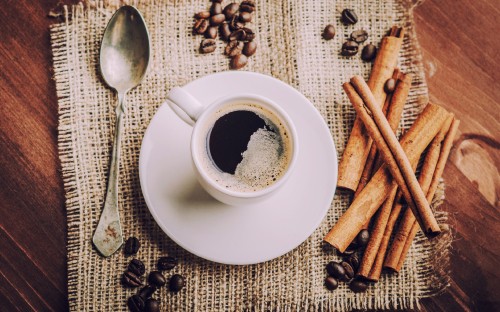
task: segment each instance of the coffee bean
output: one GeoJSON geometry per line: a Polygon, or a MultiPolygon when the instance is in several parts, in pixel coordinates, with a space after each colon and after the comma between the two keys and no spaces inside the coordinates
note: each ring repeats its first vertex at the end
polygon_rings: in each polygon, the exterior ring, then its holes
{"type": "Polygon", "coordinates": [[[352,56],[358,53],[358,44],[355,42],[351,40],[347,40],[349,41],[344,42],[343,46],[342,44],[341,55],[346,56],[352,56]]]}
{"type": "Polygon", "coordinates": [[[249,41],[251,42],[246,42],[244,45],[242,53],[246,56],[249,57],[256,53],[257,47],[257,43],[253,41],[249,41]]]}
{"type": "Polygon", "coordinates": [[[339,263],[335,262],[331,261],[333,262],[328,263],[326,267],[326,269],[329,275],[336,278],[337,279],[343,280],[345,277],[346,272],[342,265],[339,263]]]}
{"type": "Polygon", "coordinates": [[[220,36],[223,40],[228,41],[230,36],[231,32],[229,25],[227,22],[224,22],[224,23],[220,25],[219,30],[220,36]]]}
{"type": "Polygon", "coordinates": [[[367,245],[370,237],[369,232],[367,229],[362,229],[358,234],[356,238],[356,242],[359,247],[363,247],[367,245]]]}
{"type": "Polygon", "coordinates": [[[201,19],[196,21],[193,27],[193,32],[196,34],[204,34],[208,28],[209,26],[209,21],[205,19],[201,19]]]}
{"type": "Polygon", "coordinates": [[[375,45],[371,44],[368,44],[363,48],[361,56],[362,60],[369,62],[375,59],[377,53],[377,49],[375,45]]]}
{"type": "Polygon", "coordinates": [[[158,287],[165,285],[166,281],[166,280],[162,273],[158,271],[151,271],[148,277],[148,282],[152,285],[158,287]]]}
{"type": "Polygon", "coordinates": [[[334,26],[330,24],[331,25],[327,25],[324,30],[322,35],[325,40],[329,40],[333,39],[336,33],[335,27],[334,26]]]}
{"type": "Polygon", "coordinates": [[[394,91],[396,83],[395,79],[391,78],[387,80],[384,86],[384,89],[386,93],[392,93],[394,91]]]}
{"type": "Polygon", "coordinates": [[[222,3],[222,0],[211,0],[211,2],[222,3]]]}
{"type": "Polygon", "coordinates": [[[163,257],[159,258],[157,265],[158,269],[161,270],[170,270],[174,268],[178,264],[178,260],[175,258],[171,256],[165,256],[167,257],[163,257]]]}
{"type": "Polygon", "coordinates": [[[218,27],[214,26],[210,27],[209,27],[205,33],[205,38],[210,39],[215,39],[217,37],[218,31],[218,27]]]}
{"type": "Polygon", "coordinates": [[[234,31],[238,30],[244,27],[245,25],[239,21],[239,16],[237,15],[235,15],[230,19],[229,24],[231,30],[234,31]]]}
{"type": "Polygon", "coordinates": [[[343,24],[348,25],[352,25],[357,23],[358,19],[357,15],[356,14],[353,10],[349,9],[344,9],[341,14],[341,20],[343,24]]]}
{"type": "Polygon", "coordinates": [[[355,278],[357,279],[353,279],[349,284],[349,288],[354,292],[357,293],[363,292],[367,290],[368,284],[364,281],[358,278],[355,278]]]}
{"type": "Polygon", "coordinates": [[[225,14],[226,20],[229,20],[238,12],[239,6],[237,3],[230,3],[224,8],[223,12],[224,16],[225,14]]]}
{"type": "Polygon", "coordinates": [[[122,276],[122,282],[125,286],[134,288],[142,285],[142,282],[139,276],[138,276],[132,272],[128,271],[125,271],[122,276]]]}
{"type": "Polygon", "coordinates": [[[215,26],[217,26],[221,24],[225,21],[225,17],[224,14],[220,13],[222,14],[212,15],[210,18],[210,25],[215,26]]]}
{"type": "Polygon", "coordinates": [[[325,285],[328,290],[333,290],[337,289],[338,285],[338,281],[334,278],[330,276],[325,279],[325,285]]]}
{"type": "Polygon", "coordinates": [[[217,2],[213,2],[210,9],[210,13],[212,16],[220,14],[222,14],[222,8],[221,3],[217,2]]]}
{"type": "Polygon", "coordinates": [[[362,43],[368,39],[368,34],[365,30],[361,29],[362,30],[357,30],[352,32],[350,36],[352,40],[358,43],[362,43]]]}
{"type": "Polygon", "coordinates": [[[353,253],[348,259],[349,264],[350,264],[354,271],[357,271],[359,267],[360,263],[360,261],[359,257],[357,253],[353,253]]]}
{"type": "Polygon", "coordinates": [[[132,259],[128,266],[128,270],[138,276],[142,276],[145,272],[145,266],[142,261],[141,261],[137,259],[132,259]]]}
{"type": "Polygon", "coordinates": [[[251,0],[245,0],[247,1],[242,1],[239,8],[241,12],[247,12],[252,13],[255,9],[255,1],[251,0]]]}
{"type": "Polygon", "coordinates": [[[225,54],[232,57],[233,56],[240,54],[241,54],[242,50],[244,45],[243,42],[235,40],[233,40],[229,42],[225,49],[225,54]]]}
{"type": "Polygon", "coordinates": [[[244,23],[246,23],[251,22],[252,18],[252,14],[248,12],[241,12],[239,16],[239,20],[244,23]]]}
{"type": "Polygon", "coordinates": [[[145,311],[148,312],[159,312],[160,310],[160,301],[156,299],[150,298],[145,303],[145,311]]]}
{"type": "Polygon", "coordinates": [[[139,240],[135,237],[131,237],[129,238],[128,238],[125,244],[124,251],[126,255],[133,255],[137,253],[140,247],[140,244],[139,240]]]}
{"type": "Polygon", "coordinates": [[[180,275],[178,274],[174,274],[170,279],[169,284],[169,288],[170,290],[175,292],[179,291],[185,286],[185,282],[184,278],[180,275]]]}
{"type": "Polygon", "coordinates": [[[355,274],[353,269],[351,265],[347,262],[343,261],[341,264],[345,271],[345,277],[349,280],[353,278],[355,274]]]}
{"type": "Polygon", "coordinates": [[[144,309],[145,304],[143,299],[139,296],[138,295],[134,295],[130,297],[129,297],[127,302],[128,308],[129,306],[130,311],[135,312],[142,312],[144,309]]]}
{"type": "Polygon", "coordinates": [[[242,28],[243,31],[244,29],[244,35],[242,40],[245,41],[253,41],[255,38],[255,34],[252,29],[248,28],[242,28]]]}
{"type": "Polygon", "coordinates": [[[208,19],[210,16],[210,12],[208,11],[201,11],[197,13],[196,13],[194,17],[197,19],[208,19]]]}
{"type": "Polygon", "coordinates": [[[150,285],[146,285],[148,286],[143,287],[138,293],[139,296],[144,300],[148,299],[153,295],[156,290],[156,287],[150,285]]]}
{"type": "Polygon", "coordinates": [[[347,256],[352,254],[356,252],[358,248],[357,244],[354,242],[352,242],[346,249],[343,253],[340,254],[343,256],[347,256]]]}
{"type": "Polygon", "coordinates": [[[243,41],[246,36],[246,34],[244,30],[243,29],[239,29],[237,30],[232,32],[230,36],[229,35],[229,40],[231,41],[236,40],[243,41]]]}
{"type": "Polygon", "coordinates": [[[230,68],[233,69],[240,69],[244,67],[247,63],[248,59],[247,58],[244,54],[239,54],[233,57],[232,58],[230,62],[230,68]]]}
{"type": "Polygon", "coordinates": [[[214,39],[205,39],[201,41],[200,48],[200,52],[203,53],[210,53],[216,50],[216,43],[214,39]]]}

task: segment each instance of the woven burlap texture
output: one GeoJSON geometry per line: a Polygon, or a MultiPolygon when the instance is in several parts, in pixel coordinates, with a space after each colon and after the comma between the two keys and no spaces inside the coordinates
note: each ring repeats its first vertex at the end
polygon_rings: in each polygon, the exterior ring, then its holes
{"type": "MultiPolygon", "coordinates": [[[[171,88],[211,73],[228,70],[228,60],[223,54],[223,43],[219,41],[216,53],[200,55],[198,49],[201,38],[192,35],[193,14],[210,6],[207,0],[183,1],[158,1],[134,3],[142,12],[148,25],[152,46],[151,66],[143,83],[127,95],[128,113],[126,117],[121,153],[119,205],[125,238],[136,235],[143,245],[136,257],[144,261],[148,270],[153,270],[159,257],[169,253],[180,259],[180,263],[167,277],[175,273],[184,275],[188,285],[179,293],[173,294],[163,288],[154,295],[160,299],[163,311],[207,311],[276,310],[325,311],[361,308],[416,308],[420,298],[433,295],[447,286],[448,279],[442,265],[448,261],[449,234],[431,243],[420,233],[414,243],[400,274],[386,275],[365,293],[354,295],[343,282],[334,293],[324,288],[325,264],[339,257],[322,249],[322,239],[350,203],[347,194],[337,190],[331,209],[319,228],[301,245],[284,256],[262,264],[243,266],[230,266],[213,263],[192,255],[172,242],[155,223],[142,197],[138,173],[138,161],[141,141],[148,124],[171,88]]],[[[120,285],[120,277],[130,260],[120,252],[108,258],[100,257],[92,245],[91,240],[102,210],[107,181],[115,119],[114,108],[116,96],[103,82],[98,73],[99,46],[104,29],[116,6],[109,3],[92,2],[64,8],[64,21],[51,26],[51,34],[56,85],[59,102],[59,148],[66,198],[68,230],[68,286],[69,306],[72,311],[126,311],[126,299],[136,291],[120,285]]],[[[258,52],[250,60],[245,69],[270,75],[292,85],[309,98],[327,122],[340,156],[347,141],[355,114],[340,85],[356,73],[368,78],[372,64],[361,61],[359,55],[349,58],[340,56],[341,45],[353,30],[362,28],[369,31],[369,41],[378,44],[392,24],[405,25],[407,32],[399,62],[400,69],[415,76],[401,126],[407,129],[428,100],[426,84],[411,17],[412,3],[370,0],[342,1],[257,0],[253,27],[257,33],[258,52]],[[341,8],[353,8],[360,19],[356,25],[346,27],[339,22],[341,8]],[[334,40],[326,41],[321,38],[322,28],[332,22],[338,31],[334,40]]],[[[441,186],[434,202],[436,208],[444,195],[441,186]]],[[[440,223],[446,223],[446,214],[438,211],[437,216],[440,223]]]]}

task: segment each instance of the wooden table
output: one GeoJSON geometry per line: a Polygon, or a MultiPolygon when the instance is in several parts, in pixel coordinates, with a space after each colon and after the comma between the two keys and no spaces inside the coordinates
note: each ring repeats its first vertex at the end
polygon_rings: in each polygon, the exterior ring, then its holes
{"type": "MultiPolygon", "coordinates": [[[[429,311],[455,311],[468,310],[487,311],[500,310],[500,287],[499,206],[500,180],[498,170],[500,166],[500,61],[498,57],[500,18],[498,0],[429,0],[415,10],[418,37],[422,46],[431,99],[455,113],[462,121],[459,136],[444,174],[447,186],[444,209],[450,212],[451,224],[455,237],[451,251],[451,285],[442,295],[422,301],[423,309],[429,311]]],[[[48,11],[57,5],[58,0],[33,1],[23,0],[7,0],[0,12],[0,280],[0,311],[63,311],[68,309],[66,283],[66,222],[63,190],[57,147],[57,101],[51,66],[51,56],[48,25],[55,21],[47,17],[48,11]]]]}

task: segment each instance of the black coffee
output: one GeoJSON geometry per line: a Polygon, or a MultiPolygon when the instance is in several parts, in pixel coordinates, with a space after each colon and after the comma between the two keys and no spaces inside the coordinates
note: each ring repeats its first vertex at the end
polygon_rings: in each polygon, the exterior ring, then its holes
{"type": "Polygon", "coordinates": [[[207,129],[206,144],[207,163],[205,165],[208,172],[217,182],[226,188],[244,192],[249,191],[255,191],[271,185],[281,177],[287,169],[291,155],[291,145],[286,128],[274,114],[258,105],[248,104],[234,104],[221,110],[215,114],[211,128],[207,129]]]}
{"type": "Polygon", "coordinates": [[[210,155],[215,165],[222,171],[227,173],[234,174],[237,166],[240,164],[243,158],[243,154],[247,149],[250,137],[260,129],[276,133],[276,129],[271,127],[258,115],[254,111],[238,110],[226,114],[218,119],[215,123],[210,133],[208,142],[210,155]]]}

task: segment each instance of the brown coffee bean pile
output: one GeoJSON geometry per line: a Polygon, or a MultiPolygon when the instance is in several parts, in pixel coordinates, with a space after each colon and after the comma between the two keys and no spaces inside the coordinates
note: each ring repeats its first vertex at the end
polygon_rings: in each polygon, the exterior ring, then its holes
{"type": "MultiPolygon", "coordinates": [[[[360,45],[364,43],[368,38],[368,33],[365,29],[360,29],[352,32],[349,38],[342,44],[341,53],[342,56],[351,57],[357,54],[360,49],[361,49],[360,45]]],[[[343,24],[347,26],[356,24],[358,21],[358,17],[354,11],[350,9],[344,9],[341,13],[340,19],[343,24]]],[[[373,61],[376,57],[377,49],[373,44],[368,44],[363,47],[361,55],[361,59],[364,61],[369,62],[373,61]]],[[[330,24],[325,27],[323,31],[322,36],[325,40],[330,40],[334,38],[336,33],[335,27],[331,24],[330,24]]]]}
{"type": "Polygon", "coordinates": [[[231,69],[242,69],[248,62],[248,58],[256,53],[257,45],[254,41],[256,35],[251,28],[246,27],[246,24],[252,22],[255,9],[255,0],[244,0],[239,4],[234,2],[227,4],[223,9],[221,4],[222,0],[213,0],[209,11],[203,11],[199,12],[194,15],[195,21],[193,28],[193,34],[204,35],[205,39],[200,42],[200,52],[205,54],[214,52],[217,46],[215,39],[219,36],[227,44],[223,52],[231,59],[229,64],[231,69]]]}
{"type": "MultiPolygon", "coordinates": [[[[167,284],[167,280],[161,271],[173,270],[178,265],[178,260],[171,256],[160,257],[157,263],[158,271],[151,271],[148,276],[147,281],[147,285],[143,287],[135,294],[128,298],[127,304],[131,312],[160,312],[160,300],[152,298],[156,290],[167,284]]],[[[137,259],[132,259],[128,265],[126,270],[122,276],[122,284],[129,288],[136,288],[143,285],[143,277],[146,272],[145,266],[143,262],[137,259]]],[[[181,290],[185,285],[185,278],[178,274],[175,274],[170,277],[169,284],[170,291],[177,292],[181,290]]],[[[124,247],[124,252],[126,255],[135,254],[139,251],[140,243],[136,237],[130,237],[124,247]]]]}
{"type": "Polygon", "coordinates": [[[356,276],[361,260],[360,252],[365,248],[369,240],[369,234],[368,230],[362,230],[351,245],[346,250],[342,255],[343,256],[343,260],[339,262],[331,261],[326,266],[326,270],[328,274],[327,278],[325,280],[325,287],[329,290],[333,290],[337,289],[340,281],[350,284],[349,287],[353,292],[357,293],[366,291],[368,285],[367,281],[360,277],[356,276]]]}

